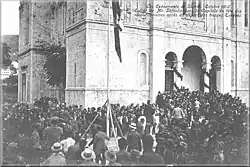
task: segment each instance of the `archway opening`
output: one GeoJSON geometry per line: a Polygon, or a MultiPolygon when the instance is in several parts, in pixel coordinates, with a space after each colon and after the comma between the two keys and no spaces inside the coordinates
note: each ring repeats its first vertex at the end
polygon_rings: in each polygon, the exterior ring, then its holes
{"type": "Polygon", "coordinates": [[[174,73],[173,68],[177,63],[177,57],[175,53],[171,52],[170,52],[166,54],[165,59],[165,91],[169,90],[173,90],[174,84],[174,73]]]}
{"type": "Polygon", "coordinates": [[[183,55],[183,66],[182,70],[183,76],[183,85],[189,89],[191,91],[195,91],[197,90],[204,91],[204,74],[202,71],[202,69],[206,68],[206,57],[204,52],[200,47],[196,46],[193,45],[193,46],[188,47],[185,51],[183,55]]]}
{"type": "Polygon", "coordinates": [[[219,57],[217,56],[213,56],[211,60],[211,64],[210,77],[210,83],[209,83],[211,90],[219,90],[220,92],[220,79],[221,81],[220,77],[221,73],[220,75],[221,67],[221,61],[219,57]]]}

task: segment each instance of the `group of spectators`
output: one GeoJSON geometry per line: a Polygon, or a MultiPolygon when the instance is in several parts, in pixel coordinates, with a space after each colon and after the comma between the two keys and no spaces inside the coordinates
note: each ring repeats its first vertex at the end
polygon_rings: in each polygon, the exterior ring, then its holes
{"type": "Polygon", "coordinates": [[[34,164],[40,164],[48,165],[60,161],[62,165],[100,164],[105,165],[107,160],[110,165],[121,165],[152,164],[162,165],[185,164],[247,164],[248,156],[248,138],[247,134],[248,130],[248,108],[238,97],[234,97],[228,94],[222,94],[217,91],[206,92],[192,91],[182,88],[177,91],[167,91],[163,93],[158,93],[156,103],[152,103],[148,100],[146,104],[133,104],[126,106],[122,106],[119,104],[111,104],[114,126],[119,137],[121,137],[118,141],[119,151],[117,152],[108,149],[105,140],[110,140],[109,136],[116,136],[112,129],[109,135],[105,134],[107,106],[95,107],[85,109],[83,106],[67,106],[66,103],[59,104],[56,99],[44,97],[39,100],[31,107],[26,104],[18,104],[4,107],[4,115],[3,127],[5,148],[4,151],[4,159],[6,164],[17,164],[21,163],[34,164]],[[89,144],[87,140],[89,138],[94,138],[89,144]],[[157,144],[155,149],[154,145],[155,140],[157,144]],[[93,144],[93,148],[89,147],[93,144]]]}

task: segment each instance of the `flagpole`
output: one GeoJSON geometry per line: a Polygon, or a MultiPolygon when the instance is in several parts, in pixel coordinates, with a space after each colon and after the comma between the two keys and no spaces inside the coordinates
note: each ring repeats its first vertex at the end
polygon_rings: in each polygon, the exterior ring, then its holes
{"type": "Polygon", "coordinates": [[[107,111],[106,130],[108,137],[109,135],[109,124],[110,112],[110,108],[109,93],[110,92],[109,85],[109,62],[110,46],[110,0],[108,0],[108,40],[107,55],[107,101],[108,99],[107,107],[107,111]]]}

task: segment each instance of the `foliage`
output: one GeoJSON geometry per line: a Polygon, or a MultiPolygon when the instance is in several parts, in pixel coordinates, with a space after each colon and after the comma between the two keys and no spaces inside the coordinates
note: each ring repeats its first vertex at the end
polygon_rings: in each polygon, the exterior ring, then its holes
{"type": "Polygon", "coordinates": [[[16,75],[10,75],[9,77],[3,80],[3,85],[5,85],[9,87],[17,86],[18,84],[18,76],[16,75]]]}
{"type": "Polygon", "coordinates": [[[11,50],[10,46],[6,43],[2,43],[3,53],[3,66],[6,67],[10,66],[12,61],[10,59],[11,55],[10,57],[11,50]]]}
{"type": "Polygon", "coordinates": [[[45,62],[43,66],[43,68],[45,72],[45,77],[47,84],[49,84],[51,86],[57,86],[65,88],[66,84],[66,48],[64,47],[60,44],[50,44],[43,41],[42,42],[38,42],[38,48],[37,52],[45,56],[45,62]]]}

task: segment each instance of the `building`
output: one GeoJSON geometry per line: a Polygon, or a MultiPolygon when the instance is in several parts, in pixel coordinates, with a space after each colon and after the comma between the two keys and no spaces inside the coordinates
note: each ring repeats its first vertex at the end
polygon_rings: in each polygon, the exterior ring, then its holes
{"type": "Polygon", "coordinates": [[[35,99],[45,96],[60,98],[64,98],[58,89],[52,88],[46,84],[44,77],[43,67],[44,61],[44,56],[38,53],[37,50],[40,46],[40,42],[44,42],[56,44],[60,42],[63,44],[65,43],[64,24],[65,26],[65,15],[62,14],[66,12],[66,4],[62,1],[59,2],[55,1],[51,1],[25,0],[21,0],[19,10],[20,23],[19,34],[19,54],[18,58],[19,60],[18,93],[18,100],[22,102],[33,103],[35,99]]]}
{"type": "MultiPolygon", "coordinates": [[[[124,28],[120,35],[123,62],[120,63],[114,48],[114,33],[111,25],[109,62],[110,76],[110,102],[115,103],[127,104],[145,102],[149,99],[154,101],[158,92],[170,89],[177,89],[183,85],[191,90],[198,90],[207,91],[216,89],[223,93],[229,93],[235,96],[240,96],[248,105],[249,97],[249,71],[248,66],[249,54],[249,22],[248,1],[226,0],[222,1],[186,0],[172,1],[168,0],[162,1],[156,0],[150,1],[122,0],[121,5],[123,10],[122,15],[124,28]],[[218,10],[212,11],[217,6],[218,10]],[[203,10],[210,10],[208,13],[203,10]]],[[[60,20],[60,16],[66,17],[65,29],[56,30],[60,32],[65,32],[66,36],[67,62],[67,72],[65,95],[65,101],[69,104],[83,105],[86,107],[103,105],[107,98],[107,79],[108,11],[107,0],[102,1],[68,1],[65,7],[67,12],[59,15],[56,19],[60,20]]],[[[36,33],[32,32],[30,36],[31,41],[39,37],[36,33]]],[[[51,12],[51,8],[40,7],[41,11],[51,12]]],[[[38,88],[30,97],[31,100],[39,92],[38,88]]],[[[51,29],[54,24],[46,25],[51,29]]],[[[32,12],[38,12],[35,7],[32,12]]],[[[24,41],[25,34],[20,40],[24,41]]],[[[35,20],[41,20],[38,16],[35,20]]],[[[33,27],[32,31],[37,31],[33,27]]]]}

